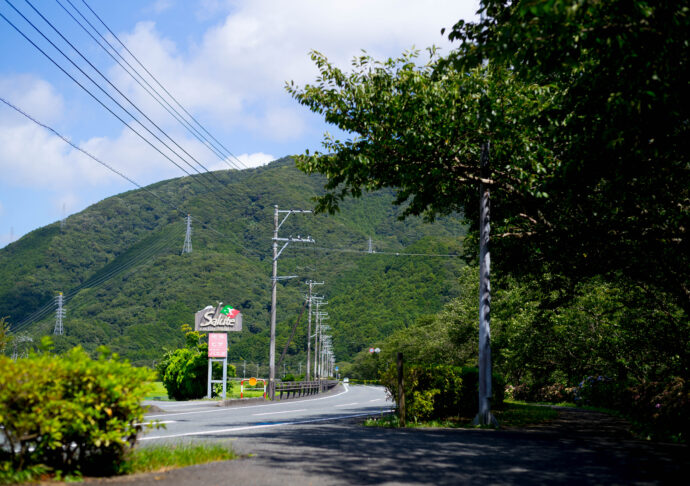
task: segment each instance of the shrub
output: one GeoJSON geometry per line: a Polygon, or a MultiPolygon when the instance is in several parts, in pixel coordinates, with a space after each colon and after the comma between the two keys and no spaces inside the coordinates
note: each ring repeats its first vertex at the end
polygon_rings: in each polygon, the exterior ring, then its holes
{"type": "Polygon", "coordinates": [[[176,400],[184,400],[201,398],[205,396],[207,391],[208,357],[197,349],[186,348],[182,348],[170,352],[164,357],[165,366],[163,376],[163,383],[167,391],[169,396],[176,400]]]}
{"type": "MultiPolygon", "coordinates": [[[[449,417],[474,415],[478,409],[478,370],[474,368],[466,368],[443,365],[426,366],[411,364],[404,367],[405,400],[407,413],[409,420],[443,419],[449,417]]],[[[382,375],[382,382],[391,397],[396,401],[398,396],[397,369],[394,365],[382,375]]],[[[499,375],[494,375],[492,388],[493,394],[493,400],[492,407],[499,408],[503,405],[504,393],[504,385],[499,375]]]]}
{"type": "Polygon", "coordinates": [[[636,385],[627,390],[629,399],[626,407],[623,411],[640,425],[647,434],[655,438],[671,439],[686,442],[690,436],[690,395],[690,387],[684,379],[679,377],[672,377],[663,382],[647,382],[636,385]]]}
{"type": "Polygon", "coordinates": [[[534,402],[548,402],[552,403],[569,402],[575,401],[577,387],[569,387],[564,384],[556,383],[542,386],[538,386],[531,384],[523,383],[519,385],[508,387],[512,399],[534,402]]]}
{"type": "Polygon", "coordinates": [[[140,402],[149,390],[152,374],[148,369],[136,368],[101,349],[99,359],[93,360],[80,348],[76,348],[61,356],[46,354],[32,356],[14,361],[0,355],[0,423],[4,424],[0,432],[4,438],[0,458],[0,470],[9,471],[31,470],[43,465],[55,471],[83,473],[93,475],[105,475],[117,472],[126,450],[133,446],[142,427],[144,412],[140,402]]]}

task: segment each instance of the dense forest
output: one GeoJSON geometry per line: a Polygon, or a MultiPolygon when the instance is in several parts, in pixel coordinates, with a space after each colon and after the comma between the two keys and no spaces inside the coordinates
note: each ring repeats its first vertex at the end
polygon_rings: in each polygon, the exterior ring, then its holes
{"type": "MultiPolygon", "coordinates": [[[[260,168],[215,173],[226,189],[210,193],[192,177],[165,181],[106,199],[65,220],[34,231],[0,251],[0,316],[5,316],[17,335],[27,335],[37,341],[41,335],[52,334],[55,326],[55,297],[59,291],[65,294],[64,336],[54,336],[57,351],[80,344],[91,353],[102,344],[139,365],[152,366],[166,350],[183,344],[182,324],[193,324],[193,313],[220,300],[243,311],[244,331],[231,336],[230,361],[267,364],[271,277],[271,244],[274,204],[283,209],[310,209],[313,197],[322,193],[324,177],[301,174],[289,157],[260,168]],[[182,254],[187,213],[192,215],[192,254],[182,254]]],[[[430,225],[417,218],[399,219],[402,210],[392,205],[392,192],[384,190],[366,194],[362,199],[344,204],[341,211],[333,216],[293,214],[280,229],[281,236],[312,235],[315,245],[291,243],[279,258],[279,275],[298,277],[278,282],[278,350],[282,349],[303,303],[308,278],[326,283],[317,290],[329,300],[330,326],[337,361],[347,361],[363,348],[412,323],[421,315],[436,312],[460,292],[456,279],[463,264],[460,257],[464,228],[459,217],[450,216],[430,225]],[[373,253],[368,253],[370,237],[373,253]]],[[[288,371],[298,371],[298,364],[306,360],[306,315],[289,349],[286,361],[288,371]]],[[[20,354],[31,344],[18,343],[20,354]]]]}

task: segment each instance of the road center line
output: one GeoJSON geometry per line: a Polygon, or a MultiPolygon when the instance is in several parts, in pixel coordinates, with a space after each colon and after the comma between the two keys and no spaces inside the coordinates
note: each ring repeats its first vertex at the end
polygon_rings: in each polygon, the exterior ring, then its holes
{"type": "Polygon", "coordinates": [[[354,405],[356,405],[360,402],[354,402],[352,403],[336,405],[335,404],[334,408],[343,407],[354,405]]]}
{"type": "MultiPolygon", "coordinates": [[[[275,402],[261,405],[245,406],[235,408],[231,407],[221,407],[212,410],[208,409],[197,411],[164,413],[155,415],[146,415],[146,418],[168,417],[172,416],[194,414],[220,412],[226,412],[244,409],[266,407],[274,406],[280,404],[275,402]]],[[[344,384],[345,390],[337,394],[324,397],[301,400],[299,401],[314,401],[334,398],[349,392],[349,387],[344,384]]]]}
{"type": "MultiPolygon", "coordinates": [[[[366,416],[372,416],[372,412],[367,413],[363,413],[315,419],[287,422],[281,422],[270,424],[266,424],[247,426],[235,427],[223,429],[202,431],[192,432],[179,434],[175,434],[164,436],[142,437],[138,439],[138,441],[167,439],[187,436],[210,435],[254,429],[276,427],[290,425],[295,425],[320,422],[329,421],[333,421],[342,419],[366,416]]],[[[394,411],[390,409],[388,410],[382,410],[382,412],[394,411]]]]}
{"type": "Polygon", "coordinates": [[[294,410],[290,410],[273,412],[257,413],[251,415],[256,416],[261,416],[268,415],[281,414],[295,412],[300,412],[308,410],[306,409],[296,409],[294,410]]]}

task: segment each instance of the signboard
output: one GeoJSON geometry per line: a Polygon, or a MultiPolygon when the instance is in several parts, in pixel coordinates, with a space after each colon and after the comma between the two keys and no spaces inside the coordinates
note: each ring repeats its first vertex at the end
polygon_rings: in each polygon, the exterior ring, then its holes
{"type": "Polygon", "coordinates": [[[221,302],[217,307],[209,306],[206,307],[195,314],[195,330],[203,332],[230,332],[242,330],[242,314],[236,309],[229,305],[224,305],[221,302]]]}
{"type": "Polygon", "coordinates": [[[208,358],[226,358],[227,354],[228,345],[227,334],[223,333],[209,333],[208,340],[208,358]]]}

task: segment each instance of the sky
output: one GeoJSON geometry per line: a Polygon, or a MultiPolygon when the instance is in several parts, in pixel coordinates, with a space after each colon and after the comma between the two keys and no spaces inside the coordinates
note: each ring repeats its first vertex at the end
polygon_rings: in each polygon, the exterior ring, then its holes
{"type": "MultiPolygon", "coordinates": [[[[290,97],[284,87],[287,80],[301,86],[314,81],[319,73],[308,55],[312,49],[323,53],[335,65],[347,71],[353,57],[364,51],[378,59],[399,56],[403,51],[436,45],[445,53],[453,47],[440,32],[460,19],[474,20],[479,0],[289,0],[0,0],[0,13],[126,121],[131,120],[30,25],[23,15],[116,99],[123,100],[46,22],[50,22],[81,54],[144,113],[208,170],[228,169],[232,156],[225,160],[202,145],[141,88],[66,12],[86,24],[79,11],[105,36],[131,64],[142,70],[88,8],[92,9],[157,80],[212,136],[247,167],[256,167],[286,155],[318,150],[324,133],[335,129],[290,97]]],[[[136,135],[107,111],[0,16],[0,97],[142,186],[186,174],[136,135]]],[[[80,211],[105,198],[136,187],[99,164],[57,136],[0,102],[0,249],[28,232],[80,211]]],[[[143,118],[131,105],[121,102],[133,115],[143,118]]]]}

